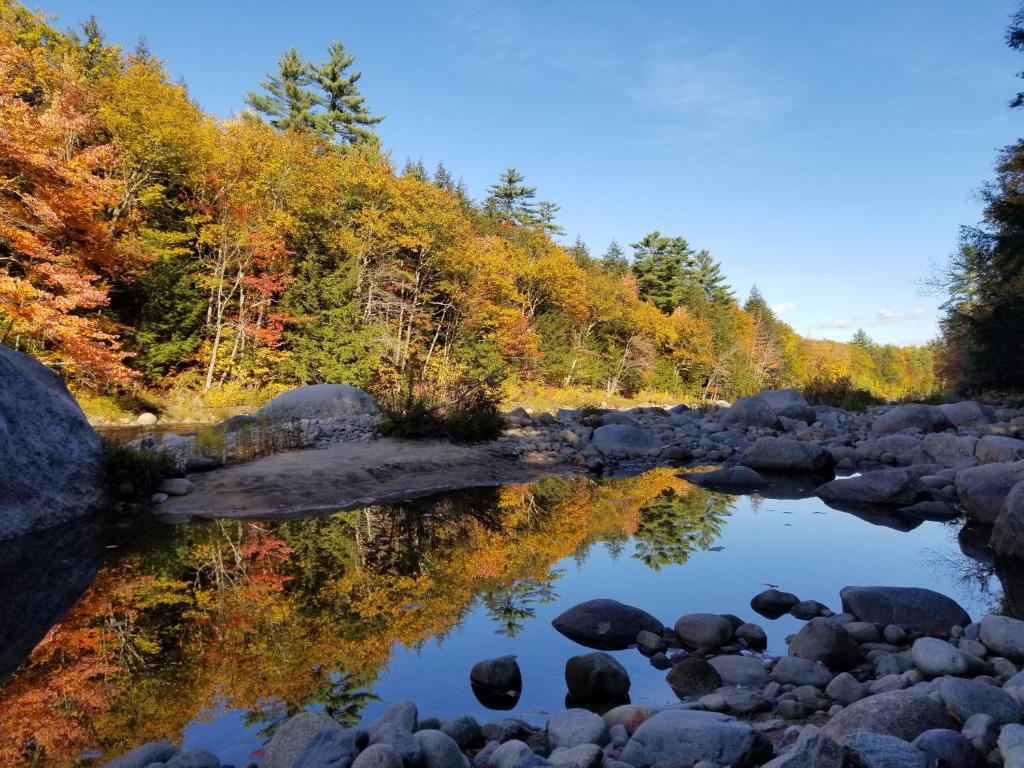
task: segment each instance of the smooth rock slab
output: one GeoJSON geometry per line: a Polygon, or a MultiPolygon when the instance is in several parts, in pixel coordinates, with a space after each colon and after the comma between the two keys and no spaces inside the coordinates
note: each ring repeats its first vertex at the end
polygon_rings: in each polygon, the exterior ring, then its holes
{"type": "Polygon", "coordinates": [[[256,419],[277,423],[290,421],[312,419],[347,419],[362,415],[374,415],[379,412],[376,403],[369,394],[358,388],[342,384],[317,384],[303,386],[287,391],[274,398],[252,415],[256,419]]]}
{"type": "Polygon", "coordinates": [[[634,643],[640,631],[645,630],[660,634],[664,626],[659,620],[641,609],[608,599],[596,599],[580,603],[568,609],[552,621],[553,627],[563,635],[582,645],[601,650],[623,650],[634,643]]]}
{"type": "Polygon", "coordinates": [[[634,733],[621,754],[622,761],[637,768],[649,768],[658,762],[691,763],[703,761],[717,765],[730,765],[736,768],[747,768],[765,762],[772,754],[772,744],[764,734],[745,723],[728,716],[708,712],[679,710],[663,710],[645,721],[634,733]]]}
{"type": "Polygon", "coordinates": [[[889,735],[910,741],[925,731],[938,728],[955,728],[956,724],[941,703],[922,693],[905,690],[872,695],[850,704],[829,721],[823,728],[824,732],[834,738],[841,739],[855,732],[864,731],[889,735]]]}
{"type": "Polygon", "coordinates": [[[841,590],[840,595],[844,612],[851,613],[859,620],[882,625],[894,624],[919,629],[927,633],[949,632],[952,627],[958,625],[963,627],[970,623],[970,617],[958,603],[946,596],[928,589],[907,587],[849,586],[841,590]]]}
{"type": "Polygon", "coordinates": [[[779,659],[771,673],[771,678],[779,683],[797,685],[809,685],[822,688],[828,685],[833,678],[833,673],[820,662],[788,655],[779,659]]]}

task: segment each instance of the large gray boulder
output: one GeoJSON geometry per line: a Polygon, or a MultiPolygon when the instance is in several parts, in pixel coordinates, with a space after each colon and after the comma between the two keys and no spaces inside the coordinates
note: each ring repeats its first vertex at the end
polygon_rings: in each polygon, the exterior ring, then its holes
{"type": "Polygon", "coordinates": [[[778,414],[767,401],[759,396],[742,397],[720,415],[719,420],[725,426],[741,426],[779,429],[782,425],[778,414]]]}
{"type": "Polygon", "coordinates": [[[946,677],[941,679],[938,688],[939,694],[949,713],[962,723],[973,715],[980,713],[990,715],[998,724],[1015,723],[1020,722],[1021,714],[1020,707],[1009,693],[998,687],[975,679],[967,679],[956,677],[946,677]]]}
{"type": "Polygon", "coordinates": [[[50,527],[80,517],[98,505],[101,499],[102,450],[99,437],[89,424],[80,408],[59,376],[33,359],[0,344],[0,539],[17,536],[31,531],[50,527]]]}
{"type": "Polygon", "coordinates": [[[330,736],[343,736],[346,730],[326,714],[314,712],[302,712],[288,719],[277,728],[265,748],[265,757],[262,764],[263,768],[294,768],[307,748],[315,739],[319,741],[330,736]]]}
{"type": "Polygon", "coordinates": [[[1002,656],[1018,662],[1024,660],[1024,621],[1005,616],[987,615],[980,621],[979,638],[986,647],[997,655],[1002,656]]]}
{"type": "Polygon", "coordinates": [[[921,494],[921,487],[918,481],[903,469],[882,469],[847,478],[838,478],[821,486],[815,490],[815,495],[828,503],[840,506],[874,505],[903,507],[914,503],[921,494]]]}
{"type": "Polygon", "coordinates": [[[975,456],[982,463],[1007,463],[1014,462],[1024,459],[1024,440],[998,435],[986,435],[980,438],[975,448],[975,456]]]}
{"type": "Polygon", "coordinates": [[[834,465],[834,460],[830,452],[818,445],[793,439],[770,437],[760,437],[741,454],[741,463],[756,470],[803,474],[817,474],[831,470],[834,465]]]}
{"type": "Polygon", "coordinates": [[[907,741],[892,736],[867,732],[857,732],[841,740],[842,745],[856,754],[857,758],[855,762],[860,768],[927,768],[928,760],[925,754],[907,741]]]}
{"type": "Polygon", "coordinates": [[[268,421],[272,423],[311,419],[328,420],[344,420],[359,416],[376,415],[379,411],[374,399],[362,389],[342,384],[317,384],[299,387],[283,393],[273,399],[253,414],[255,418],[268,421]]]}
{"type": "Polygon", "coordinates": [[[957,473],[955,480],[955,486],[960,503],[968,517],[974,521],[990,525],[995,523],[1011,490],[1019,482],[1024,481],[1024,460],[1010,463],[996,463],[965,469],[957,473]]]}
{"type": "Polygon", "coordinates": [[[820,617],[812,619],[790,640],[789,655],[823,664],[833,670],[845,670],[856,664],[860,657],[860,649],[856,641],[841,625],[820,617]]]}
{"type": "Polygon", "coordinates": [[[622,752],[621,760],[635,768],[648,768],[657,763],[691,764],[700,761],[717,765],[731,765],[737,768],[748,768],[762,763],[773,755],[771,742],[762,732],[732,717],[710,712],[686,710],[662,710],[648,719],[638,727],[622,752]]]}
{"type": "Polygon", "coordinates": [[[145,743],[129,752],[111,761],[104,764],[102,768],[144,768],[154,763],[161,764],[165,761],[171,759],[178,751],[169,740],[145,743]]]}
{"type": "Polygon", "coordinates": [[[650,614],[638,608],[609,599],[593,599],[573,606],[552,620],[553,627],[568,638],[582,645],[600,650],[622,650],[635,643],[638,633],[643,630],[660,634],[663,628],[663,624],[650,614]]]}
{"type": "Polygon", "coordinates": [[[577,703],[587,705],[622,701],[627,699],[631,683],[627,671],[616,659],[606,653],[598,651],[588,654],[571,657],[566,663],[565,678],[569,694],[577,703]]]}
{"type": "Polygon", "coordinates": [[[1024,558],[1024,480],[1013,487],[1004,502],[1003,507],[994,524],[990,538],[990,544],[996,553],[1005,557],[1020,559],[1024,558]]]}
{"type": "Polygon", "coordinates": [[[981,658],[965,652],[941,639],[934,637],[923,637],[916,640],[911,650],[914,666],[928,679],[947,675],[963,676],[983,674],[988,666],[981,658]]]}
{"type": "Polygon", "coordinates": [[[964,627],[971,622],[969,615],[956,601],[935,591],[913,587],[849,586],[842,589],[840,593],[843,611],[852,614],[859,620],[885,626],[892,624],[918,629],[927,633],[946,633],[954,626],[964,627]]]}
{"type": "Polygon", "coordinates": [[[911,741],[925,731],[937,728],[952,728],[956,725],[941,703],[924,694],[910,690],[901,690],[869,696],[851,704],[830,720],[823,729],[826,734],[838,740],[859,731],[884,734],[911,741]]]}
{"type": "Polygon", "coordinates": [[[976,401],[961,401],[963,402],[943,404],[938,406],[942,412],[953,426],[959,428],[979,428],[994,422],[994,416],[991,408],[976,401]]]}
{"type": "Polygon", "coordinates": [[[601,454],[608,457],[629,459],[654,457],[662,450],[661,442],[656,436],[635,427],[618,424],[612,424],[599,427],[593,431],[592,444],[601,454]]]}
{"type": "Polygon", "coordinates": [[[937,463],[946,467],[961,468],[976,466],[979,462],[975,455],[978,438],[971,435],[958,435],[947,432],[927,434],[921,442],[921,448],[937,463]]]}
{"type": "Polygon", "coordinates": [[[896,406],[887,411],[872,422],[871,431],[876,434],[896,432],[906,429],[919,429],[924,432],[941,431],[952,427],[951,422],[939,407],[921,404],[907,404],[896,406]]]}

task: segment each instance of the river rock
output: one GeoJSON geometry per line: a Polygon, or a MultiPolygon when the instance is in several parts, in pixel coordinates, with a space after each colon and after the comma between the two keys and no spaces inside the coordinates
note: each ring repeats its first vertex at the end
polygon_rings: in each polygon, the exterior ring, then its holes
{"type": "Polygon", "coordinates": [[[205,749],[197,748],[180,750],[176,754],[163,764],[166,768],[220,768],[221,764],[219,758],[211,752],[205,749]]]}
{"type": "Polygon", "coordinates": [[[755,657],[732,654],[717,656],[709,660],[710,665],[719,673],[723,685],[730,686],[759,686],[768,682],[769,678],[768,672],[761,660],[755,657]]]}
{"type": "Polygon", "coordinates": [[[1017,724],[1007,724],[1000,730],[997,744],[1002,757],[1004,768],[1024,768],[1024,726],[1017,724]]]}
{"type": "Polygon", "coordinates": [[[705,488],[724,491],[735,490],[748,491],[752,489],[761,488],[768,484],[765,478],[753,469],[745,466],[734,466],[706,472],[693,472],[681,473],[680,477],[695,485],[705,488]]]}
{"type": "Polygon", "coordinates": [[[922,637],[915,641],[911,651],[915,667],[928,679],[947,675],[964,676],[982,674],[989,666],[978,657],[964,652],[945,641],[934,637],[922,637]]]}
{"type": "Polygon", "coordinates": [[[481,727],[477,720],[471,716],[462,716],[442,723],[440,730],[453,739],[463,750],[472,749],[480,746],[483,740],[481,727]]]}
{"type": "Polygon", "coordinates": [[[168,739],[144,744],[129,752],[105,764],[102,768],[145,768],[153,763],[161,763],[170,759],[178,752],[176,748],[168,739]]]}
{"type": "Polygon", "coordinates": [[[764,650],[767,646],[767,636],[763,628],[754,623],[743,623],[735,629],[734,634],[736,641],[755,651],[764,650]]]}
{"type": "Polygon", "coordinates": [[[787,656],[779,659],[771,673],[771,678],[780,684],[790,684],[799,686],[808,685],[820,688],[826,687],[833,678],[833,674],[829,669],[819,662],[794,656],[787,656]]]}
{"type": "Polygon", "coordinates": [[[381,743],[371,745],[359,754],[352,763],[352,768],[402,768],[402,759],[396,750],[388,744],[381,743]]]}
{"type": "Polygon", "coordinates": [[[622,761],[636,768],[649,768],[657,763],[690,764],[701,761],[717,765],[730,765],[736,768],[748,768],[766,761],[772,754],[772,743],[763,733],[747,724],[729,716],[709,712],[678,710],[663,710],[645,721],[634,733],[621,754],[622,761]]]}
{"type": "Polygon", "coordinates": [[[868,692],[867,686],[848,672],[842,672],[831,680],[825,688],[826,695],[843,706],[847,706],[867,696],[868,692]]]}
{"type": "Polygon", "coordinates": [[[644,610],[609,599],[596,599],[580,603],[568,609],[552,621],[553,627],[563,635],[582,645],[601,650],[623,650],[634,643],[640,631],[644,630],[661,634],[663,624],[644,610]]]}
{"type": "Polygon", "coordinates": [[[980,438],[975,449],[975,455],[981,463],[1007,463],[1014,462],[1024,459],[1024,440],[996,435],[985,435],[980,438]]]}
{"type": "Polygon", "coordinates": [[[777,429],[781,427],[779,416],[769,403],[760,396],[750,396],[739,399],[721,415],[720,420],[723,425],[730,426],[737,425],[777,429]]]}
{"type": "Polygon", "coordinates": [[[979,639],[988,649],[998,655],[1017,661],[1024,661],[1024,621],[1005,616],[987,615],[981,620],[979,628],[979,639]]]}
{"type": "Polygon", "coordinates": [[[533,752],[529,745],[518,739],[514,739],[505,742],[495,749],[483,763],[484,768],[531,768],[542,765],[549,765],[548,761],[533,752]]]}
{"type": "Polygon", "coordinates": [[[252,415],[255,419],[275,423],[314,419],[327,420],[345,420],[364,415],[376,415],[379,411],[375,402],[369,394],[358,388],[342,384],[316,384],[298,387],[283,393],[274,398],[252,415]]]}
{"type": "Polygon", "coordinates": [[[708,694],[714,691],[722,685],[722,678],[716,669],[707,661],[693,656],[689,656],[676,663],[668,673],[666,679],[672,689],[680,699],[708,694]]]}
{"type": "Polygon", "coordinates": [[[849,586],[842,589],[840,593],[843,610],[855,616],[858,620],[883,625],[893,624],[918,629],[927,633],[938,633],[947,632],[954,626],[966,627],[971,619],[961,606],[950,598],[937,592],[922,588],[908,587],[849,586]]]}
{"type": "Polygon", "coordinates": [[[925,732],[918,736],[912,743],[927,756],[929,768],[973,768],[977,765],[979,756],[972,743],[963,733],[949,729],[934,729],[925,732]]]}
{"type": "Polygon", "coordinates": [[[189,494],[193,489],[193,484],[187,478],[166,478],[161,480],[157,487],[158,492],[171,496],[183,496],[189,494]]]}
{"type": "Polygon", "coordinates": [[[856,664],[860,657],[860,648],[854,639],[840,625],[821,617],[810,620],[791,640],[788,655],[822,663],[831,669],[844,670],[856,664]]]}
{"type": "Polygon", "coordinates": [[[950,714],[962,723],[975,714],[988,714],[998,723],[1018,723],[1021,715],[1020,707],[1008,693],[996,686],[977,680],[952,677],[944,677],[939,683],[938,691],[950,714]]]}
{"type": "Polygon", "coordinates": [[[956,490],[960,503],[970,520],[989,525],[994,524],[1003,508],[1005,500],[1015,485],[1024,480],[1024,460],[1010,463],[988,464],[962,470],[957,473],[955,480],[956,490]]]}
{"type": "Polygon", "coordinates": [[[630,679],[626,670],[616,659],[604,652],[596,652],[572,657],[566,663],[565,678],[570,696],[578,703],[589,704],[617,702],[627,699],[630,686],[630,679]]]}
{"type": "Polygon", "coordinates": [[[592,445],[603,455],[615,458],[647,458],[656,456],[662,449],[661,441],[655,436],[636,427],[619,424],[608,424],[595,429],[592,436],[592,445]]]}
{"type": "Polygon", "coordinates": [[[763,768],[844,768],[847,764],[843,749],[836,741],[823,733],[815,725],[808,725],[802,729],[795,743],[784,753],[765,764],[763,768]]]}
{"type": "Polygon", "coordinates": [[[422,748],[417,740],[412,735],[416,729],[418,717],[416,705],[410,701],[399,701],[388,707],[382,715],[367,728],[370,744],[388,744],[398,753],[404,766],[411,768],[418,765],[422,757],[422,748]]]}
{"type": "Polygon", "coordinates": [[[806,474],[817,474],[830,471],[834,465],[833,457],[826,449],[816,444],[787,438],[769,437],[759,438],[742,453],[740,461],[743,465],[759,470],[785,473],[806,474]]]}
{"type": "Polygon", "coordinates": [[[439,730],[417,730],[414,735],[422,749],[422,768],[469,768],[469,761],[463,754],[456,742],[446,734],[439,730]]]}
{"type": "Polygon", "coordinates": [[[938,407],[954,427],[977,429],[995,421],[993,411],[988,406],[976,401],[961,401],[963,402],[942,404],[938,407]]]}
{"type": "Polygon", "coordinates": [[[587,710],[574,708],[555,714],[549,719],[546,730],[550,746],[555,749],[565,747],[569,748],[588,743],[602,745],[607,743],[607,730],[603,719],[598,715],[587,710]]]}
{"type": "Polygon", "coordinates": [[[867,732],[858,732],[845,737],[841,742],[843,746],[855,753],[857,757],[856,764],[861,768],[927,768],[927,757],[922,751],[906,741],[893,736],[867,732]]]}
{"type": "Polygon", "coordinates": [[[1024,481],[1016,484],[1007,496],[993,527],[989,542],[995,552],[1005,557],[1020,559],[1024,558],[1024,481]]]}
{"type": "Polygon", "coordinates": [[[292,765],[296,768],[350,768],[358,755],[367,746],[369,737],[366,731],[359,729],[338,729],[330,727],[325,727],[317,730],[292,765]]]}
{"type": "Polygon", "coordinates": [[[951,728],[956,725],[941,703],[924,694],[909,690],[902,690],[868,696],[847,706],[824,726],[824,732],[834,738],[840,739],[859,731],[886,734],[910,741],[925,731],[937,728],[951,728]]]}
{"type": "Polygon", "coordinates": [[[806,621],[821,616],[827,617],[832,615],[830,609],[821,602],[813,600],[802,600],[791,608],[789,612],[793,617],[806,621]]]}
{"type": "Polygon", "coordinates": [[[978,438],[973,436],[963,436],[950,433],[932,433],[924,437],[921,443],[921,448],[938,463],[946,467],[963,468],[974,466],[979,463],[975,455],[978,438]]]}
{"type": "Polygon", "coordinates": [[[279,726],[265,748],[265,756],[262,764],[263,768],[300,768],[299,758],[305,753],[306,749],[314,740],[329,739],[333,733],[344,739],[345,729],[326,714],[306,711],[293,716],[279,726]]]}
{"type": "Polygon", "coordinates": [[[734,634],[733,624],[727,619],[719,615],[707,613],[696,613],[682,616],[675,623],[675,629],[676,633],[685,645],[692,648],[717,648],[728,644],[732,641],[734,634]]]}
{"type": "Polygon", "coordinates": [[[575,747],[568,748],[564,747],[556,749],[549,755],[548,761],[553,765],[571,768],[598,768],[602,763],[604,756],[602,749],[595,744],[582,744],[575,747]]]}
{"type": "Polygon", "coordinates": [[[875,419],[871,426],[871,431],[876,434],[890,433],[912,428],[919,429],[924,432],[932,432],[941,431],[949,428],[953,425],[939,407],[921,404],[906,404],[894,406],[882,415],[875,419]]]}
{"type": "Polygon", "coordinates": [[[477,662],[470,671],[471,686],[478,699],[487,706],[499,709],[509,709],[517,703],[522,691],[522,681],[521,672],[515,656],[511,655],[477,662]]]}
{"type": "Polygon", "coordinates": [[[872,471],[849,478],[839,478],[823,485],[815,490],[815,495],[828,503],[854,505],[878,505],[903,507],[914,503],[921,494],[921,486],[906,470],[893,468],[872,471]]]}
{"type": "Polygon", "coordinates": [[[33,359],[0,343],[0,495],[0,539],[17,536],[31,531],[50,527],[82,516],[97,506],[101,499],[101,466],[102,452],[100,440],[59,376],[33,359]]]}
{"type": "Polygon", "coordinates": [[[149,412],[145,412],[138,414],[134,422],[140,426],[152,426],[156,425],[158,421],[158,417],[156,414],[149,412]]]}
{"type": "Polygon", "coordinates": [[[794,594],[771,588],[760,593],[750,600],[750,605],[753,610],[766,618],[775,619],[784,615],[800,602],[799,598],[794,594]]]}

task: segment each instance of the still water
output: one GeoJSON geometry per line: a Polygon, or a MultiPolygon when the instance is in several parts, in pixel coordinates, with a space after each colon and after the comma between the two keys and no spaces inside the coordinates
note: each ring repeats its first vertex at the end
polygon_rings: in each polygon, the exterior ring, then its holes
{"type": "MultiPolygon", "coordinates": [[[[20,574],[41,567],[50,579],[34,578],[34,630],[21,624],[26,661],[0,692],[0,765],[15,765],[30,756],[36,764],[66,766],[86,757],[117,754],[146,741],[167,737],[214,751],[226,764],[247,765],[280,718],[305,708],[325,708],[345,723],[373,717],[392,701],[414,699],[422,716],[474,715],[485,721],[506,715],[483,708],[470,689],[468,671],[477,660],[514,653],[522,668],[524,690],[512,715],[535,721],[565,705],[564,665],[567,657],[586,651],[551,628],[551,619],[578,601],[610,597],[644,608],[669,625],[684,612],[732,613],[761,624],[768,632],[770,653],[785,653],[784,638],[802,624],[789,616],[771,622],[752,613],[748,600],[770,584],[839,609],[838,590],[848,584],[924,586],[952,595],[974,616],[1001,607],[1004,591],[982,551],[958,542],[959,523],[884,526],[826,507],[816,499],[782,500],[729,496],[701,490],[676,477],[673,470],[657,469],[633,477],[606,479],[570,477],[279,522],[220,521],[173,527],[147,521],[99,533],[96,566],[60,559],[52,544],[30,556],[20,574]],[[83,583],[75,595],[51,599],[53,614],[72,607],[52,628],[40,607],[60,585],[58,564],[83,583]]],[[[634,649],[614,653],[631,674],[633,703],[665,704],[674,698],[661,673],[634,649]]]]}

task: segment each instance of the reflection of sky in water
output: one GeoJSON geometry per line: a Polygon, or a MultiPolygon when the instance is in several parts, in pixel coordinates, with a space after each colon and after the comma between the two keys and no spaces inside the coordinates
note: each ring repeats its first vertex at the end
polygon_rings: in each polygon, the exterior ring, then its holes
{"type": "MultiPolygon", "coordinates": [[[[564,707],[564,663],[569,656],[589,651],[558,634],[550,625],[551,619],[573,604],[593,598],[612,598],[644,608],[670,626],[680,614],[695,612],[732,613],[766,628],[771,653],[785,654],[784,638],[804,624],[788,616],[772,621],[756,615],[749,607],[750,598],[770,584],[840,610],[839,590],[846,585],[918,586],[934,589],[956,598],[974,617],[983,614],[999,595],[983,595],[975,584],[960,578],[970,562],[959,551],[956,536],[959,524],[925,523],[909,533],[873,525],[848,514],[827,508],[816,499],[752,501],[744,497],[737,500],[716,544],[722,551],[695,551],[684,565],[652,570],[633,557],[634,545],[628,542],[616,556],[608,544],[594,544],[584,558],[567,557],[553,568],[562,575],[553,584],[558,600],[532,605],[537,616],[522,620],[523,629],[513,638],[504,636],[479,600],[462,623],[445,638],[429,640],[417,649],[396,648],[389,666],[381,672],[373,693],[380,699],[365,708],[364,717],[371,720],[388,704],[401,699],[416,700],[421,715],[445,718],[471,713],[483,721],[513,715],[536,721],[541,714],[564,707]],[[517,655],[525,686],[518,706],[507,714],[486,710],[475,700],[468,682],[469,669],[477,660],[508,654],[517,655]]],[[[241,714],[232,710],[210,721],[194,722],[186,733],[185,746],[204,746],[216,751],[223,761],[244,764],[261,742],[255,728],[245,729],[241,714]]],[[[666,704],[675,699],[659,671],[634,649],[613,653],[631,674],[633,703],[666,704]]]]}

